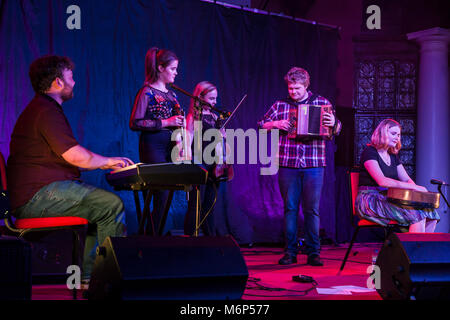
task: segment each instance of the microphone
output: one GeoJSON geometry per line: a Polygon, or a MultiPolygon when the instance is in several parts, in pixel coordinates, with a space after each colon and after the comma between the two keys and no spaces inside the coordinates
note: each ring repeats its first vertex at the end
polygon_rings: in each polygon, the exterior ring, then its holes
{"type": "Polygon", "coordinates": [[[431,179],[430,182],[432,184],[438,185],[449,186],[450,184],[446,183],[446,182],[435,179],[431,179]]]}

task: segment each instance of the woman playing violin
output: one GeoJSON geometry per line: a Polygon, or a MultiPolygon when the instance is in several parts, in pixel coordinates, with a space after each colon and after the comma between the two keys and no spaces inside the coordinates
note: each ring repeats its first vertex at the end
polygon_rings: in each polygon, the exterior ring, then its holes
{"type": "MultiPolygon", "coordinates": [[[[193,92],[193,96],[200,99],[191,99],[189,110],[186,119],[186,129],[191,142],[194,137],[194,132],[199,128],[195,125],[201,123],[202,130],[202,134],[209,129],[219,129],[221,124],[221,118],[210,109],[217,104],[218,92],[216,86],[209,82],[204,81],[197,84],[193,92]]],[[[201,226],[205,235],[217,235],[214,221],[213,208],[214,200],[216,196],[216,190],[219,189],[221,180],[214,174],[216,167],[214,164],[203,164],[208,172],[208,181],[206,185],[200,186],[201,196],[201,207],[200,222],[205,218],[205,214],[209,211],[205,221],[201,226]]],[[[195,230],[195,216],[196,200],[195,193],[191,192],[189,199],[188,208],[185,218],[185,234],[191,235],[195,230]]],[[[216,145],[215,153],[220,156],[223,155],[222,142],[216,145]]],[[[196,161],[196,150],[193,150],[194,163],[196,161]]],[[[223,129],[219,131],[224,138],[225,134],[223,129]]],[[[193,147],[196,145],[194,142],[193,147]]],[[[203,152],[203,150],[198,151],[203,152]]]]}
{"type": "Polygon", "coordinates": [[[363,218],[381,225],[387,225],[392,219],[402,226],[409,226],[409,232],[434,232],[437,223],[440,218],[436,210],[425,208],[421,209],[403,206],[389,202],[386,197],[382,192],[382,188],[396,188],[409,189],[422,192],[428,192],[425,187],[417,185],[409,176],[399,159],[398,153],[401,148],[401,127],[399,123],[391,119],[386,119],[380,122],[380,123],[372,134],[371,141],[362,153],[360,165],[361,169],[359,180],[359,191],[355,203],[355,208],[358,214],[363,218]]]}

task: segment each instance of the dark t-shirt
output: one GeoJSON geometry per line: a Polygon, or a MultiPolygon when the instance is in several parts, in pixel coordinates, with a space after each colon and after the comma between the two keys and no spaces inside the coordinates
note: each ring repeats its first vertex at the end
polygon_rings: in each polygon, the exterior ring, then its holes
{"type": "Polygon", "coordinates": [[[370,175],[366,169],[364,163],[369,160],[376,160],[378,163],[385,177],[391,178],[399,181],[397,166],[401,164],[400,160],[398,155],[390,154],[391,164],[392,165],[388,166],[386,164],[378,153],[375,147],[371,146],[367,146],[362,153],[360,161],[360,167],[359,186],[379,186],[376,182],[370,175]]]}
{"type": "Polygon", "coordinates": [[[79,169],[65,161],[61,155],[70,148],[78,144],[74,137],[68,121],[64,114],[61,106],[49,96],[37,94],[20,115],[13,130],[10,145],[10,154],[7,165],[8,187],[12,210],[25,204],[44,186],[56,181],[79,179],[80,175],[79,169]]]}

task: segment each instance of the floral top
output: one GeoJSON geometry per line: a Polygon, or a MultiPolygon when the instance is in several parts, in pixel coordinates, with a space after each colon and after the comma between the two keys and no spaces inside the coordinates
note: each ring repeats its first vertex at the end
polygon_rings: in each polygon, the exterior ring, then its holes
{"type": "Polygon", "coordinates": [[[157,131],[162,129],[161,124],[161,119],[167,119],[173,116],[182,114],[182,110],[173,91],[164,92],[149,86],[146,82],[143,87],[139,91],[136,96],[131,115],[129,125],[132,130],[145,131],[157,131]]]}

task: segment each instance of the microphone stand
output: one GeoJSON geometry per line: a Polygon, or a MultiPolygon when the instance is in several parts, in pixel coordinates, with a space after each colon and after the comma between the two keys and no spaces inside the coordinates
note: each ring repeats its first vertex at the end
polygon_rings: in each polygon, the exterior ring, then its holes
{"type": "Polygon", "coordinates": [[[169,84],[169,86],[178,91],[186,95],[200,103],[200,106],[205,105],[207,106],[218,113],[224,117],[230,117],[231,113],[228,111],[224,111],[217,108],[213,106],[204,100],[198,97],[194,96],[188,92],[181,88],[180,88],[173,84],[169,84]]]}
{"type": "Polygon", "coordinates": [[[450,207],[449,203],[443,193],[441,187],[442,189],[442,184],[439,184],[438,186],[438,190],[442,197],[446,203],[448,207],[450,207]]]}

